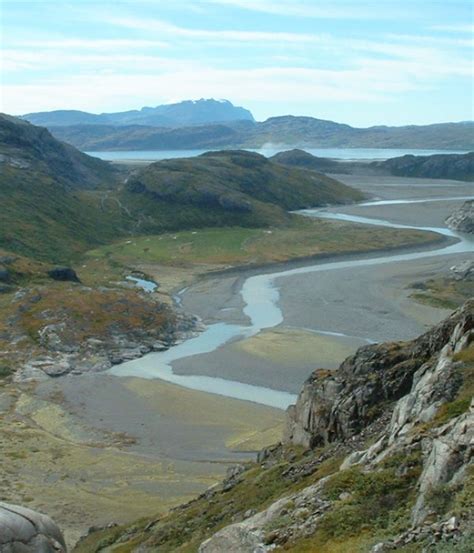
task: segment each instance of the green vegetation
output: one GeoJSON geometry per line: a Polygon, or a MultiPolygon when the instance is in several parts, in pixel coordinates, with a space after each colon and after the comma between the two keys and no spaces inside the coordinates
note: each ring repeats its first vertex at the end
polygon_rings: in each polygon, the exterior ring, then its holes
{"type": "MultiPolygon", "coordinates": [[[[276,500],[317,482],[323,477],[330,476],[324,486],[325,494],[333,503],[318,525],[318,530],[313,536],[282,546],[282,550],[298,552],[345,553],[352,544],[357,552],[358,546],[373,543],[375,539],[402,531],[409,526],[409,513],[415,497],[415,486],[421,470],[421,456],[418,452],[404,459],[396,458],[388,459],[383,470],[367,473],[354,469],[338,472],[340,458],[332,457],[321,463],[306,475],[295,479],[291,478],[292,471],[297,471],[309,458],[296,451],[287,451],[279,463],[269,468],[253,467],[242,475],[242,481],[228,491],[213,495],[212,500],[202,497],[163,517],[158,517],[151,524],[150,519],[138,522],[131,526],[102,531],[87,538],[75,548],[77,553],[99,552],[103,546],[111,546],[113,552],[130,551],[142,543],[157,553],[173,552],[194,553],[201,542],[220,528],[239,518],[248,509],[262,510],[276,500]]],[[[269,534],[285,522],[285,514],[272,521],[266,529],[269,534]]],[[[322,452],[312,452],[313,458],[322,452]]]]}
{"type": "Polygon", "coordinates": [[[115,205],[106,211],[100,210],[100,192],[72,192],[52,178],[35,170],[23,169],[8,166],[2,168],[0,179],[0,203],[2,207],[2,215],[0,219],[0,247],[10,251],[46,261],[61,262],[75,258],[93,245],[102,244],[121,234],[120,228],[122,215],[115,205]]]}
{"type": "Polygon", "coordinates": [[[474,396],[474,342],[465,349],[454,355],[454,361],[457,362],[456,371],[457,375],[461,381],[461,385],[457,391],[456,396],[452,401],[445,403],[440,407],[434,421],[437,425],[442,424],[466,412],[469,408],[471,401],[474,396]]]}
{"type": "Polygon", "coordinates": [[[148,233],[166,229],[177,229],[210,226],[227,226],[262,227],[285,224],[288,220],[287,210],[338,203],[349,203],[364,198],[362,193],[335,180],[319,174],[294,168],[289,168],[273,163],[261,155],[244,151],[210,152],[194,158],[166,160],[151,164],[130,177],[121,196],[121,202],[134,212],[140,213],[137,229],[148,233]]]}
{"type": "Polygon", "coordinates": [[[459,280],[449,277],[439,277],[441,278],[430,279],[425,282],[418,282],[411,285],[412,289],[417,290],[411,294],[411,297],[421,303],[444,309],[455,309],[463,304],[468,299],[474,296],[474,281],[464,280],[459,280]]]}
{"type": "Polygon", "coordinates": [[[88,537],[75,548],[76,553],[87,553],[98,552],[104,544],[113,544],[127,531],[128,539],[113,546],[114,553],[122,551],[132,551],[134,546],[146,542],[148,546],[158,553],[195,553],[200,543],[211,534],[244,514],[249,509],[260,509],[264,508],[280,497],[312,484],[338,470],[341,459],[335,457],[323,462],[310,473],[295,482],[287,473],[288,469],[305,463],[307,459],[299,450],[287,450],[286,457],[274,466],[267,469],[255,465],[242,475],[242,481],[228,491],[214,495],[211,501],[203,496],[164,516],[156,518],[154,522],[150,523],[150,518],[137,522],[129,527],[121,527],[103,531],[88,537]]]}
{"type": "Polygon", "coordinates": [[[194,264],[238,265],[243,264],[261,264],[319,255],[373,250],[398,247],[409,244],[423,243],[439,239],[437,234],[418,231],[394,230],[347,223],[317,220],[299,216],[292,216],[288,225],[283,227],[267,229],[251,229],[239,227],[212,229],[207,228],[163,234],[156,236],[141,236],[111,244],[88,252],[88,257],[94,259],[107,259],[123,265],[131,265],[138,263],[153,263],[185,267],[194,264]]]}

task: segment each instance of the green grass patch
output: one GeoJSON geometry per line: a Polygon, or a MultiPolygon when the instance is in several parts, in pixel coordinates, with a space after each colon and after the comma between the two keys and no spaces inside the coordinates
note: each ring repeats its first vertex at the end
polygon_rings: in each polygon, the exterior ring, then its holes
{"type": "Polygon", "coordinates": [[[300,216],[292,216],[289,223],[283,227],[263,229],[236,227],[208,228],[166,233],[158,235],[131,238],[87,252],[88,258],[112,260],[123,265],[132,265],[138,263],[153,263],[178,266],[189,266],[195,264],[217,264],[221,265],[260,264],[284,261],[290,259],[329,254],[337,254],[391,248],[428,242],[437,239],[437,234],[423,232],[377,228],[338,222],[315,220],[300,216]]]}
{"type": "Polygon", "coordinates": [[[458,363],[456,369],[462,381],[461,385],[457,392],[456,396],[452,401],[445,403],[440,407],[436,416],[433,422],[434,425],[438,425],[443,424],[456,417],[466,412],[469,408],[474,392],[474,343],[471,343],[468,347],[454,355],[454,361],[458,363]]]}
{"type": "Polygon", "coordinates": [[[441,278],[431,279],[424,282],[414,283],[411,287],[417,291],[410,295],[415,300],[423,304],[442,309],[455,309],[459,307],[468,299],[474,296],[474,281],[466,281],[445,277],[439,277],[441,278]]]}

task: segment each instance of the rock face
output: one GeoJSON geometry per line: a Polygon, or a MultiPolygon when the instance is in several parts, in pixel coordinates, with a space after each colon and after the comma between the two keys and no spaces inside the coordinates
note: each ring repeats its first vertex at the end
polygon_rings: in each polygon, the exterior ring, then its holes
{"type": "Polygon", "coordinates": [[[325,370],[316,370],[305,383],[295,406],[289,407],[286,431],[284,441],[291,444],[313,447],[351,438],[374,420],[387,408],[387,404],[406,395],[412,386],[414,374],[428,359],[441,350],[461,318],[465,317],[464,312],[458,312],[425,334],[410,342],[389,343],[371,345],[360,348],[355,354],[344,361],[336,373],[325,370]]]}
{"type": "MultiPolygon", "coordinates": [[[[326,445],[326,449],[352,442],[371,426],[378,429],[371,437],[370,443],[346,456],[337,473],[322,478],[316,483],[275,502],[265,509],[241,521],[223,528],[201,544],[198,553],[216,553],[224,550],[239,553],[263,553],[283,544],[312,535],[324,526],[325,517],[334,508],[351,502],[352,493],[358,494],[356,482],[340,494],[335,483],[355,475],[374,485],[373,475],[387,474],[387,466],[393,466],[394,483],[386,490],[387,494],[405,478],[414,479],[407,489],[417,496],[407,504],[411,516],[411,525],[407,530],[391,539],[368,547],[371,553],[379,553],[396,550],[410,544],[417,544],[417,551],[432,551],[431,547],[441,542],[445,547],[441,551],[455,550],[455,544],[463,544],[459,551],[470,551],[474,514],[468,498],[459,517],[433,505],[433,493],[441,494],[443,501],[459,491],[472,475],[474,467],[474,400],[469,401],[472,390],[472,362],[465,363],[459,359],[470,359],[474,337],[474,300],[470,300],[449,318],[416,340],[402,344],[386,344],[364,347],[345,361],[334,375],[322,370],[316,371],[306,383],[296,406],[290,409],[286,444],[310,447],[326,445]],[[377,419],[382,422],[378,427],[373,424],[377,419]]],[[[368,498],[364,485],[361,498],[368,498]]]]}
{"type": "Polygon", "coordinates": [[[63,536],[57,525],[47,516],[26,508],[18,506],[0,502],[0,553],[66,553],[67,550],[63,536]]]}
{"type": "Polygon", "coordinates": [[[455,280],[462,281],[470,281],[474,280],[474,260],[467,260],[462,262],[457,265],[451,267],[450,270],[455,280]]]}
{"type": "Polygon", "coordinates": [[[474,200],[470,200],[465,202],[462,206],[451,214],[446,220],[446,224],[451,228],[458,231],[471,234],[474,234],[474,200]]]}

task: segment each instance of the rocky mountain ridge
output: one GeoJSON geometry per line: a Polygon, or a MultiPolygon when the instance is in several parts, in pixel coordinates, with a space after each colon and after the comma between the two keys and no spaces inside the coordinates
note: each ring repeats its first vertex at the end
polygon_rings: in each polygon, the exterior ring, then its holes
{"type": "Polygon", "coordinates": [[[162,127],[171,127],[210,124],[219,122],[254,121],[251,111],[235,106],[227,100],[202,99],[198,100],[189,100],[176,103],[165,104],[154,107],[144,107],[139,110],[132,110],[121,112],[96,114],[75,110],[59,110],[48,112],[29,113],[21,117],[34,124],[48,127],[57,126],[102,124],[118,126],[129,125],[148,125],[162,127]]]}

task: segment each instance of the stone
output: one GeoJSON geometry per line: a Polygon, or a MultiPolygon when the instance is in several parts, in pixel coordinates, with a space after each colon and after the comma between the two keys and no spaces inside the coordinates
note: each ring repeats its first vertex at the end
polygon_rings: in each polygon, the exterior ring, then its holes
{"type": "Polygon", "coordinates": [[[462,262],[457,265],[451,267],[450,270],[455,280],[462,281],[470,281],[474,280],[474,260],[467,260],[462,262]]]}
{"type": "Polygon", "coordinates": [[[47,516],[32,510],[19,506],[0,502],[0,553],[66,553],[67,549],[65,543],[64,538],[58,526],[47,516]]]}
{"type": "Polygon", "coordinates": [[[54,280],[61,281],[66,281],[75,282],[79,283],[80,281],[76,273],[72,268],[68,267],[56,267],[48,271],[48,276],[54,280]]]}
{"type": "Polygon", "coordinates": [[[454,211],[445,221],[448,227],[461,232],[472,234],[474,233],[474,200],[468,200],[459,208],[454,211]]]}
{"type": "Polygon", "coordinates": [[[9,271],[7,269],[1,268],[0,269],[0,282],[7,283],[9,283],[11,279],[11,275],[9,271]]]}

